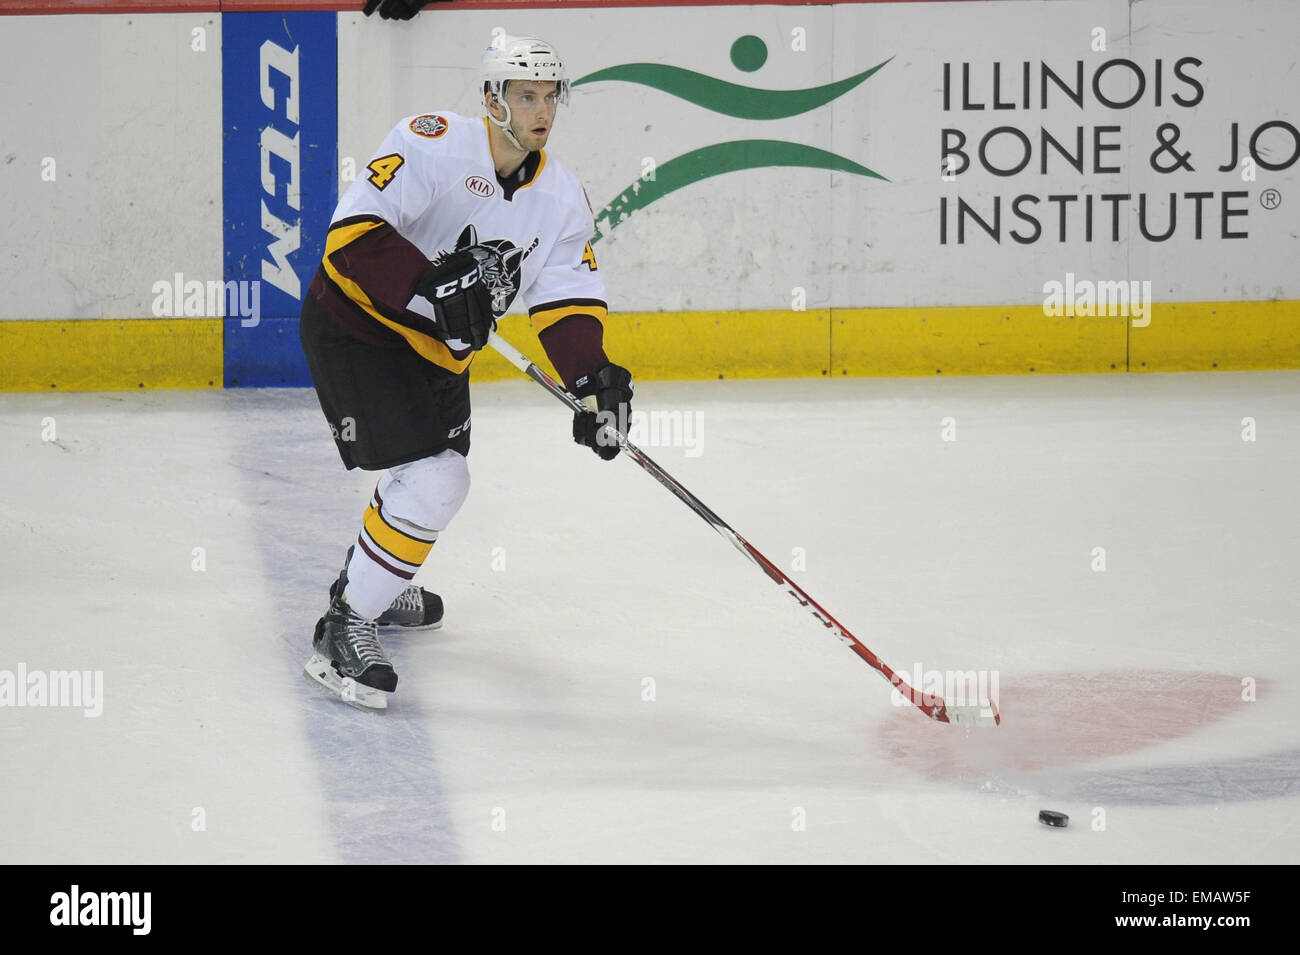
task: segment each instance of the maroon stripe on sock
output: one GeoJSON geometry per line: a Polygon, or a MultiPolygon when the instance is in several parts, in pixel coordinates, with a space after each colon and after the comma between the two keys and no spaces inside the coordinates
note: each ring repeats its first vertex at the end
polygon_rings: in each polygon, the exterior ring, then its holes
{"type": "Polygon", "coordinates": [[[369,532],[367,528],[363,526],[359,535],[372,552],[378,553],[387,564],[404,571],[414,574],[419,570],[420,565],[403,559],[387,548],[369,532]]]}
{"type": "Polygon", "coordinates": [[[406,580],[412,580],[415,574],[413,571],[399,570],[372,550],[366,543],[360,534],[358,538],[358,543],[368,557],[394,575],[406,580]]]}

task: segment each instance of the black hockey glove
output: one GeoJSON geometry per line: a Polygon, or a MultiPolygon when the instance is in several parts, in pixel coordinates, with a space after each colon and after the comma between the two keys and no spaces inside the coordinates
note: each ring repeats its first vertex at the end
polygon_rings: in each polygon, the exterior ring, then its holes
{"type": "Polygon", "coordinates": [[[478,259],[467,250],[442,254],[417,282],[415,292],[432,302],[434,314],[434,337],[444,342],[467,342],[474,351],[483,348],[496,325],[490,294],[478,259]]]}
{"type": "Polygon", "coordinates": [[[629,427],[631,411],[630,402],[633,396],[633,383],[631,375],[625,368],[606,362],[576,381],[574,395],[580,398],[594,397],[598,411],[575,412],[573,423],[574,442],[590,447],[604,460],[613,460],[621,449],[617,439],[604,426],[609,425],[626,434],[629,427]]]}
{"type": "Polygon", "coordinates": [[[411,20],[416,14],[430,0],[367,0],[363,11],[364,15],[369,16],[377,9],[382,19],[411,20]]]}

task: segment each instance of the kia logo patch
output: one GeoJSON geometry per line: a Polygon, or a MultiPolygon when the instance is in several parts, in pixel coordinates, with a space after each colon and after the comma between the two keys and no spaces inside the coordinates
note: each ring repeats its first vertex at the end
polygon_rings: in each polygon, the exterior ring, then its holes
{"type": "Polygon", "coordinates": [[[495,186],[485,178],[476,175],[468,177],[465,181],[466,188],[473,194],[480,197],[485,198],[492,196],[495,191],[495,186]]]}

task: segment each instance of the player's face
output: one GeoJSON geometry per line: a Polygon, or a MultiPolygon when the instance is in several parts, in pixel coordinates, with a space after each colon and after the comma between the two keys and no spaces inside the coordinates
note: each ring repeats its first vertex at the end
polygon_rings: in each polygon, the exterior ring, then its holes
{"type": "Polygon", "coordinates": [[[520,144],[530,151],[540,150],[544,147],[554,122],[558,103],[558,82],[515,81],[508,84],[504,94],[511,111],[511,127],[520,144]]]}

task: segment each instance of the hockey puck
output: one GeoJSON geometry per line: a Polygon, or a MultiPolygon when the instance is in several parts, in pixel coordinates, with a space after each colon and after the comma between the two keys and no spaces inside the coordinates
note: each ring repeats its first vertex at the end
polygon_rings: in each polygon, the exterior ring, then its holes
{"type": "Polygon", "coordinates": [[[1065,828],[1068,824],[1068,815],[1061,812],[1050,810],[1041,810],[1038,815],[1038,820],[1043,824],[1050,827],[1065,828]]]}

